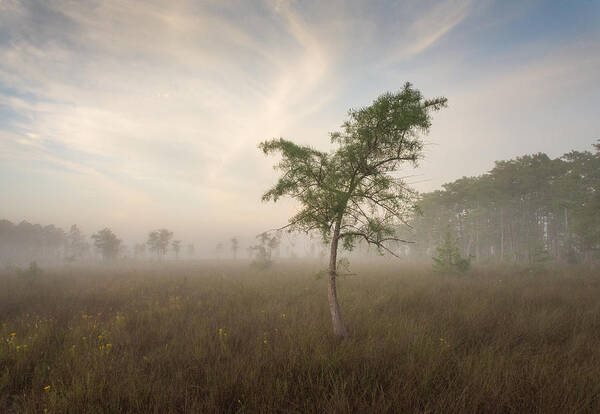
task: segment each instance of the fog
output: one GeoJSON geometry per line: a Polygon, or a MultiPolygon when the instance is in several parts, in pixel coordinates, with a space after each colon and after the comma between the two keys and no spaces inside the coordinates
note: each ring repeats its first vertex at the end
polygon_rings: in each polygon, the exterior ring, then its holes
{"type": "MultiPolygon", "coordinates": [[[[393,227],[403,238],[390,243],[388,252],[405,261],[428,263],[448,237],[459,251],[474,264],[598,264],[600,221],[598,199],[598,173],[600,165],[600,140],[587,151],[571,151],[553,159],[542,153],[521,156],[515,159],[498,161],[493,169],[475,177],[465,177],[443,185],[442,189],[418,194],[411,204],[415,209],[404,215],[393,227]]],[[[235,233],[226,238],[215,239],[212,234],[203,239],[187,239],[167,228],[150,228],[144,237],[131,241],[123,240],[108,227],[89,235],[75,223],[66,230],[49,223],[30,223],[24,220],[16,224],[3,219],[0,223],[0,260],[6,265],[26,264],[32,261],[52,265],[77,262],[90,264],[111,261],[171,261],[207,259],[261,261],[285,259],[300,259],[319,260],[323,265],[328,254],[330,233],[294,231],[284,227],[267,229],[253,237],[245,236],[242,226],[239,235],[235,233]]],[[[385,248],[361,240],[344,254],[346,258],[373,259],[385,253],[385,248]]]]}

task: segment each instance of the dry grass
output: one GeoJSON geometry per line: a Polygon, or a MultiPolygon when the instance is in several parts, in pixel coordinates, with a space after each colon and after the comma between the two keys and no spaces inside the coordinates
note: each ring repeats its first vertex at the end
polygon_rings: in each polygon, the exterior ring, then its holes
{"type": "Polygon", "coordinates": [[[341,305],[352,337],[338,344],[331,338],[325,281],[315,279],[313,265],[287,263],[260,274],[242,263],[201,263],[145,267],[48,270],[35,281],[7,274],[0,277],[0,412],[158,412],[346,412],[519,413],[600,412],[600,274],[591,272],[549,272],[534,275],[513,270],[477,270],[470,277],[435,277],[425,268],[409,268],[396,265],[356,266],[359,275],[340,280],[341,305]]]}

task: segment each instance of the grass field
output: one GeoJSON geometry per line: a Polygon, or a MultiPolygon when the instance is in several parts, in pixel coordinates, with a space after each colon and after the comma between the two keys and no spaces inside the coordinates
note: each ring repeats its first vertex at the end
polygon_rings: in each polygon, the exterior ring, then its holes
{"type": "Polygon", "coordinates": [[[129,412],[159,413],[182,412],[332,412],[531,413],[600,413],[600,273],[579,270],[532,273],[518,270],[476,269],[467,277],[442,277],[432,274],[427,266],[415,267],[387,264],[353,266],[358,275],[339,279],[340,300],[351,337],[339,343],[332,339],[325,281],[315,278],[315,263],[282,263],[264,272],[251,270],[246,263],[200,262],[111,267],[47,269],[34,280],[8,273],[0,276],[0,413],[129,412]]]}

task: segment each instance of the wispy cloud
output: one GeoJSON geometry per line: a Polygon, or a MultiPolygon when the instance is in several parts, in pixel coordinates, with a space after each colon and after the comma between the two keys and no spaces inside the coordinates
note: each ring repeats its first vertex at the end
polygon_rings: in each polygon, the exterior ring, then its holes
{"type": "Polygon", "coordinates": [[[401,42],[395,56],[398,59],[407,58],[423,52],[433,45],[465,19],[474,6],[472,0],[449,0],[440,2],[419,17],[409,25],[402,36],[405,40],[401,42]]]}
{"type": "MultiPolygon", "coordinates": [[[[508,103],[508,92],[520,82],[550,84],[579,72],[543,59],[513,74],[501,69],[491,69],[484,78],[460,59],[469,54],[468,44],[453,42],[453,35],[466,27],[472,32],[494,19],[483,12],[488,3],[456,0],[397,2],[263,0],[258,2],[108,0],[99,2],[0,0],[0,166],[32,175],[31,164],[40,178],[46,168],[56,182],[58,195],[72,173],[77,183],[109,199],[120,211],[118,216],[138,223],[139,227],[165,219],[174,223],[193,222],[199,227],[236,226],[230,217],[246,215],[256,230],[285,220],[293,205],[265,209],[258,201],[261,191],[274,179],[269,165],[255,149],[261,139],[284,135],[326,148],[328,131],[342,123],[345,109],[366,103],[385,90],[396,88],[405,80],[423,79],[417,86],[426,89],[443,81],[454,85],[437,93],[450,93],[451,107],[459,108],[484,96],[508,103]],[[451,80],[451,71],[463,71],[460,81],[451,80]]],[[[586,82],[594,82],[598,51],[594,49],[587,60],[582,53],[570,56],[590,72],[586,82]]],[[[77,202],[79,210],[95,211],[94,226],[115,216],[104,216],[83,198],[77,202]]],[[[11,214],[19,214],[16,203],[11,214]]]]}

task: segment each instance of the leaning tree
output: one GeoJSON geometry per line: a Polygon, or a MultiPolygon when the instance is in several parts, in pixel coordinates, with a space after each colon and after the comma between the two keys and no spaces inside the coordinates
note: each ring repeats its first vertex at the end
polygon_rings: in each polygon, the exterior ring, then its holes
{"type": "Polygon", "coordinates": [[[414,165],[423,153],[423,134],[427,133],[431,125],[431,113],[446,106],[447,98],[426,99],[407,82],[398,93],[386,93],[377,98],[370,106],[348,112],[348,119],[342,126],[341,131],[331,133],[331,142],[337,147],[329,152],[320,151],[308,146],[302,146],[281,138],[263,142],[258,146],[265,154],[278,153],[282,157],[276,166],[282,173],[277,183],[263,195],[263,201],[276,200],[285,195],[298,200],[302,209],[289,220],[285,228],[307,232],[318,231],[330,245],[328,297],[335,337],[345,337],[347,332],[342,319],[336,291],[337,260],[338,246],[350,250],[357,241],[362,240],[394,255],[391,244],[404,241],[396,237],[396,231],[412,209],[415,194],[397,174],[402,164],[408,162],[414,165]]]}

